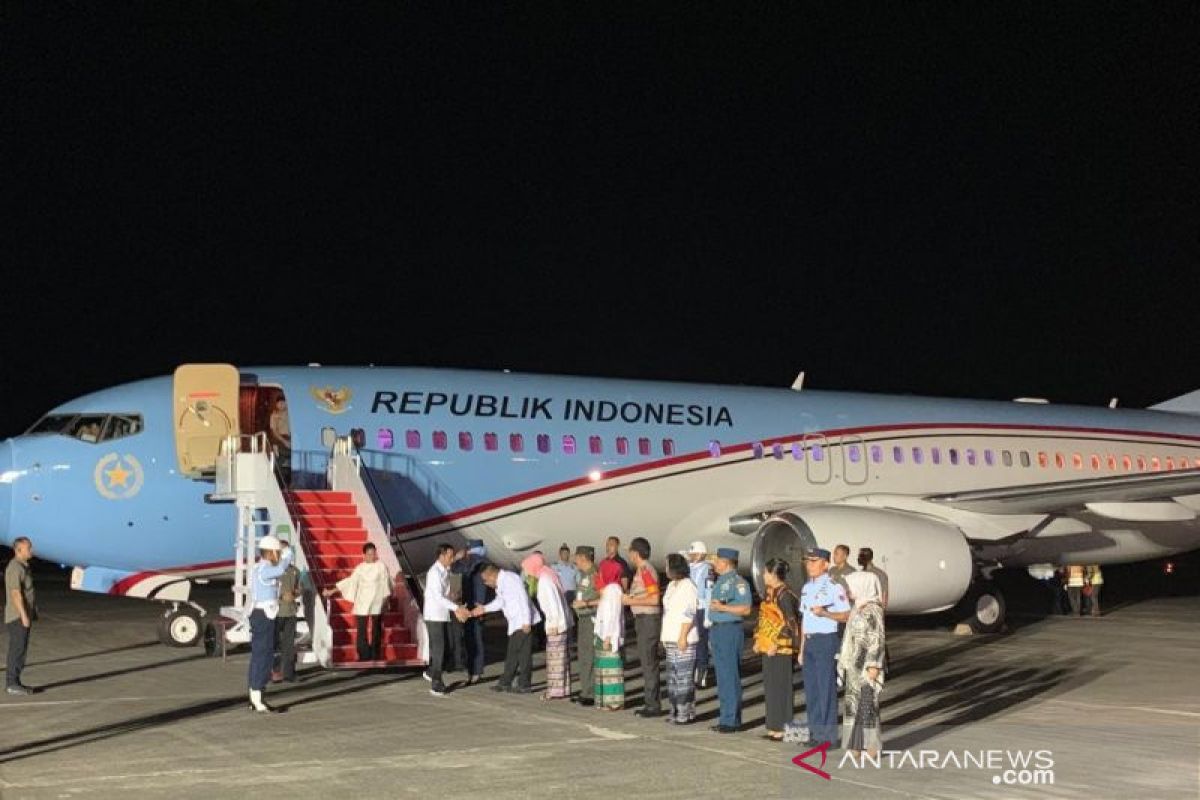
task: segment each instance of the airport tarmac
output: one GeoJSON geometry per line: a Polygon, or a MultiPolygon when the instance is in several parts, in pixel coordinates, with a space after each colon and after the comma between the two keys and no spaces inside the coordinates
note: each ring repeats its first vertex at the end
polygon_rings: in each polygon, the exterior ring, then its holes
{"type": "MultiPolygon", "coordinates": [[[[160,646],[154,637],[154,608],[136,601],[70,593],[60,581],[43,580],[39,590],[43,616],[34,633],[25,681],[44,690],[30,697],[0,697],[0,798],[148,797],[207,798],[253,794],[260,798],[449,796],[498,798],[655,796],[663,798],[1017,798],[1200,798],[1200,683],[1194,677],[1200,631],[1200,597],[1163,597],[1118,606],[1101,619],[1016,619],[1008,635],[959,638],[940,625],[905,622],[889,633],[893,670],[882,703],[886,747],[895,753],[876,766],[852,767],[834,750],[823,767],[829,779],[792,764],[799,748],[761,740],[763,711],[756,658],[748,654],[743,665],[746,732],[721,736],[709,730],[717,711],[713,690],[700,692],[701,724],[680,728],[637,717],[488,691],[500,667],[493,656],[485,683],[434,699],[418,673],[364,674],[316,671],[295,687],[273,688],[268,699],[288,713],[259,717],[246,710],[246,653],[222,659],[160,646]],[[1003,781],[1047,780],[1047,775],[1004,774],[1008,759],[1048,750],[1054,784],[1024,785],[1003,781]]],[[[636,663],[627,665],[630,705],[640,703],[640,673],[636,663]]],[[[535,657],[535,689],[543,679],[540,654],[535,657]]],[[[503,627],[492,628],[489,642],[502,645],[503,627]]],[[[819,753],[806,762],[821,768],[819,753]]]]}

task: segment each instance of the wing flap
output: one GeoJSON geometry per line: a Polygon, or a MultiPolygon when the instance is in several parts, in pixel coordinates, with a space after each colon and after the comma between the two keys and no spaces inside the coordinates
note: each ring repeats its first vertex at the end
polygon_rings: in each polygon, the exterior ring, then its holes
{"type": "Polygon", "coordinates": [[[989,514],[1046,514],[1086,509],[1089,505],[1097,505],[1097,514],[1107,504],[1134,504],[1151,501],[1170,501],[1178,497],[1200,494],[1200,468],[1172,472],[1101,477],[1053,483],[1016,486],[927,496],[926,501],[970,512],[989,514]]]}

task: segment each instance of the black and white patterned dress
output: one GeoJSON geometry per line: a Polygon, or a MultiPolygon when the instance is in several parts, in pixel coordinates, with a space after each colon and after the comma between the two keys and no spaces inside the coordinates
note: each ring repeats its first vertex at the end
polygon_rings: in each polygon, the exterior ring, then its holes
{"type": "Polygon", "coordinates": [[[843,671],[844,691],[843,747],[852,751],[879,751],[882,747],[879,699],[879,693],[882,689],[885,634],[883,611],[880,603],[872,602],[854,610],[847,625],[839,658],[839,668],[843,671]],[[880,671],[874,681],[868,680],[866,673],[867,667],[877,667],[880,671]]]}

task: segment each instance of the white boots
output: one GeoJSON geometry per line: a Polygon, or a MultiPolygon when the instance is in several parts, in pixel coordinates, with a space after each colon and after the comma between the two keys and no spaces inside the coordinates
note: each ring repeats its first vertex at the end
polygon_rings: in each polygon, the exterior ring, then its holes
{"type": "Polygon", "coordinates": [[[273,712],[275,710],[262,701],[262,691],[250,689],[249,693],[251,708],[254,712],[265,713],[273,712]]]}

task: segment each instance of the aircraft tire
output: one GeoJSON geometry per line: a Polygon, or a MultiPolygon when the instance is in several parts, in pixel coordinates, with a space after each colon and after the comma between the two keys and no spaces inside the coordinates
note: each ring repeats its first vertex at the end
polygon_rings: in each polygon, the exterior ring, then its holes
{"type": "Polygon", "coordinates": [[[167,611],[160,619],[158,631],[160,642],[167,646],[182,648],[195,646],[200,643],[204,633],[204,626],[198,613],[190,607],[180,607],[176,609],[167,611]]]}
{"type": "Polygon", "coordinates": [[[969,625],[974,634],[989,634],[998,633],[1004,629],[1006,616],[1006,604],[1003,594],[992,581],[980,581],[968,594],[965,622],[969,625]]]}

